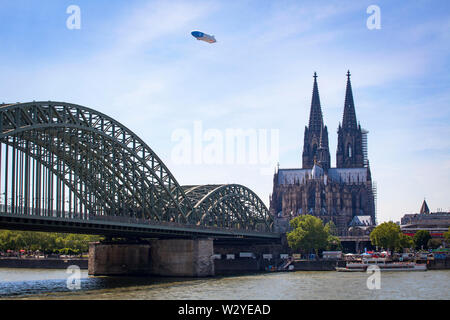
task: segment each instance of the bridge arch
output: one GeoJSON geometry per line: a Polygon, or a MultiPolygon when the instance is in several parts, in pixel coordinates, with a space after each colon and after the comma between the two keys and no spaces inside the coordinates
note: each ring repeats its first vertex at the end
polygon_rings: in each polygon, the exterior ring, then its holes
{"type": "Polygon", "coordinates": [[[273,219],[264,203],[253,191],[244,186],[236,184],[225,184],[223,185],[206,185],[184,186],[185,192],[187,196],[193,204],[199,218],[198,224],[209,226],[218,226],[223,228],[253,230],[264,231],[273,230],[273,219]]]}
{"type": "Polygon", "coordinates": [[[117,217],[126,217],[191,225],[250,230],[272,231],[272,219],[262,201],[248,188],[238,185],[181,186],[155,152],[130,130],[109,116],[89,108],[71,103],[48,101],[0,105],[0,169],[0,196],[2,211],[9,211],[15,214],[23,214],[66,218],[76,216],[81,219],[117,217]]]}
{"type": "MultiPolygon", "coordinates": [[[[90,108],[68,103],[50,101],[8,105],[0,107],[0,140],[14,150],[21,150],[28,157],[36,160],[45,168],[56,176],[55,180],[59,180],[84,204],[83,208],[90,214],[115,215],[137,215],[162,221],[169,220],[185,223],[194,223],[192,204],[188,201],[182,201],[185,197],[183,190],[169,170],[155,153],[133,132],[115,120],[90,108]],[[95,208],[102,208],[100,212],[95,212],[95,208]]],[[[51,199],[39,199],[41,207],[47,207],[47,215],[52,207],[51,199]]],[[[44,179],[42,175],[38,178],[44,179]]]]}

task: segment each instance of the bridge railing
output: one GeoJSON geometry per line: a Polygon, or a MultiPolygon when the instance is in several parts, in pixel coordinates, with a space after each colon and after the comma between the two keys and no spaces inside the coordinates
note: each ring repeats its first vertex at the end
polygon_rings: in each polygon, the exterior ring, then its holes
{"type": "MultiPolygon", "coordinates": [[[[174,222],[158,221],[152,220],[133,217],[117,216],[108,216],[94,215],[90,215],[89,218],[90,221],[94,221],[117,222],[130,224],[147,225],[152,225],[172,227],[177,227],[186,229],[199,230],[224,231],[242,231],[258,233],[265,231],[261,231],[250,229],[241,229],[226,227],[219,227],[211,226],[182,224],[183,223],[174,222]]],[[[269,233],[268,231],[264,233],[269,233]]]]}
{"type": "Polygon", "coordinates": [[[10,216],[31,217],[56,218],[61,221],[82,220],[89,222],[110,222],[140,226],[146,225],[149,226],[158,226],[170,228],[186,229],[194,231],[197,230],[205,230],[213,232],[215,231],[223,233],[224,231],[235,232],[243,232],[256,234],[261,233],[272,233],[261,230],[261,231],[250,229],[242,229],[226,227],[219,227],[199,225],[191,225],[174,222],[158,221],[133,217],[105,215],[98,215],[80,212],[60,212],[56,210],[46,210],[20,206],[15,206],[0,204],[0,213],[6,214],[10,216]]]}
{"type": "Polygon", "coordinates": [[[57,218],[68,219],[89,220],[92,215],[82,212],[50,210],[43,208],[39,208],[20,206],[15,206],[0,204],[0,213],[6,213],[10,215],[30,216],[43,217],[52,217],[57,218]]]}

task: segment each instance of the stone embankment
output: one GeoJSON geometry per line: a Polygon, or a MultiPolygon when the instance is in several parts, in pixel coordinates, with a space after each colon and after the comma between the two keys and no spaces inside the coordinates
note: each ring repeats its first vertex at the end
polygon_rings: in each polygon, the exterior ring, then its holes
{"type": "Polygon", "coordinates": [[[72,265],[76,265],[80,267],[80,269],[88,269],[88,259],[66,259],[62,258],[58,259],[52,258],[37,259],[33,258],[11,258],[0,258],[0,268],[28,268],[51,269],[65,269],[72,265]]]}

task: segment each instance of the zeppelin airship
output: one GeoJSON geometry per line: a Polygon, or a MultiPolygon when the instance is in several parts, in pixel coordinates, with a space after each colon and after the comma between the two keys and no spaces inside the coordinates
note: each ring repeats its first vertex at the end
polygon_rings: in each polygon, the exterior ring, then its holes
{"type": "Polygon", "coordinates": [[[197,40],[201,40],[210,43],[215,43],[216,41],[215,37],[204,33],[199,31],[195,31],[191,32],[192,36],[196,38],[197,40]]]}

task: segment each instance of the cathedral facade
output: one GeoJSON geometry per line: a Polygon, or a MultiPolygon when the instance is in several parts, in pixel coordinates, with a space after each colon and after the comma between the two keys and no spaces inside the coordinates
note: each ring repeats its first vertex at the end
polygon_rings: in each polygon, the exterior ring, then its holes
{"type": "Polygon", "coordinates": [[[302,168],[283,169],[277,168],[273,181],[273,192],[270,199],[270,211],[280,225],[286,225],[289,220],[299,215],[308,214],[321,218],[324,222],[333,221],[337,227],[339,235],[346,235],[352,227],[366,228],[376,224],[375,201],[375,191],[372,181],[369,163],[367,156],[367,133],[357,121],[350,78],[350,71],[348,73],[342,124],[338,125],[338,141],[336,155],[336,168],[331,168],[330,154],[328,142],[328,128],[324,125],[316,74],[315,72],[309,122],[305,128],[302,158],[302,168]]]}

